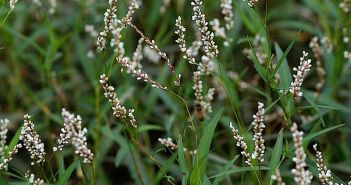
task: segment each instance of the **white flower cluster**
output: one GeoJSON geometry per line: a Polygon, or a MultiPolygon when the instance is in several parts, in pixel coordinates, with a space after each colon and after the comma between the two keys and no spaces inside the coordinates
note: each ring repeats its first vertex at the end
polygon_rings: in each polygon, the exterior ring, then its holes
{"type": "Polygon", "coordinates": [[[153,63],[157,64],[159,61],[161,57],[156,51],[152,49],[148,46],[145,45],[143,48],[143,55],[153,63]]]}
{"type": "MultiPolygon", "coordinates": [[[[104,96],[108,99],[112,106],[113,113],[117,118],[121,118],[124,121],[126,121],[127,117],[127,109],[122,105],[121,105],[120,101],[117,97],[116,93],[114,92],[114,88],[113,86],[109,86],[108,81],[108,77],[104,74],[103,74],[99,77],[101,78],[100,83],[102,84],[103,88],[105,91],[104,96]]],[[[134,109],[132,109],[128,111],[128,115],[130,119],[131,125],[135,128],[137,128],[136,121],[134,115],[133,116],[134,109]]]]}
{"type": "Polygon", "coordinates": [[[174,150],[178,148],[178,145],[174,143],[173,142],[171,138],[169,137],[166,139],[158,138],[158,141],[162,144],[168,147],[172,150],[174,150]]]}
{"type": "Polygon", "coordinates": [[[44,143],[42,143],[37,132],[34,129],[35,124],[30,121],[30,115],[26,114],[25,116],[24,114],[24,126],[22,127],[21,134],[18,140],[22,140],[24,144],[23,144],[30,153],[31,154],[31,158],[35,160],[35,162],[32,162],[31,165],[37,164],[40,165],[45,162],[45,158],[44,143]]]}
{"type": "Polygon", "coordinates": [[[291,130],[295,148],[296,148],[295,152],[295,156],[292,160],[294,161],[296,165],[295,169],[291,170],[294,175],[295,175],[294,179],[297,184],[302,184],[300,185],[306,184],[310,184],[313,177],[312,173],[307,170],[305,170],[306,164],[305,160],[306,158],[306,154],[304,150],[302,145],[303,137],[303,132],[298,130],[297,124],[293,122],[293,124],[290,130],[291,130]]]}
{"type": "Polygon", "coordinates": [[[25,174],[25,177],[28,181],[29,185],[40,185],[44,183],[44,180],[43,180],[39,178],[38,177],[35,181],[35,176],[34,174],[30,174],[30,173],[29,169],[25,174]]]}
{"type": "Polygon", "coordinates": [[[7,126],[9,122],[9,120],[7,119],[0,119],[1,128],[0,133],[0,159],[4,160],[3,161],[3,163],[0,163],[0,170],[2,170],[7,167],[7,165],[12,159],[13,155],[17,153],[19,148],[23,147],[22,146],[21,144],[17,144],[12,151],[9,151],[9,155],[8,158],[5,158],[5,151],[7,150],[8,146],[6,145],[7,133],[8,131],[7,126]]]}
{"type": "Polygon", "coordinates": [[[49,7],[50,5],[49,11],[48,9],[49,14],[54,14],[55,12],[56,6],[57,8],[57,4],[56,0],[49,0],[49,7]]]}
{"type": "Polygon", "coordinates": [[[243,139],[243,137],[239,135],[238,130],[234,128],[234,125],[233,127],[232,122],[230,122],[230,127],[232,130],[234,134],[234,137],[237,141],[237,146],[242,148],[243,151],[240,153],[248,159],[244,162],[247,163],[248,165],[252,165],[252,161],[250,153],[247,151],[247,147],[248,148],[246,143],[243,139]]]}
{"type": "Polygon", "coordinates": [[[234,27],[233,14],[232,0],[221,0],[221,2],[220,6],[222,9],[222,14],[225,16],[224,19],[226,21],[226,25],[225,25],[227,30],[231,30],[234,27]]]}
{"type": "Polygon", "coordinates": [[[210,72],[217,72],[218,70],[217,66],[212,59],[213,59],[213,54],[211,53],[206,53],[206,55],[204,55],[201,57],[201,61],[198,66],[197,69],[197,70],[201,72],[201,75],[205,75],[205,76],[210,74],[210,72]]]}
{"type": "Polygon", "coordinates": [[[275,174],[271,176],[272,179],[277,181],[277,185],[285,185],[285,182],[283,182],[280,172],[280,170],[278,169],[276,169],[275,174]]]}
{"type": "Polygon", "coordinates": [[[117,0],[109,0],[109,7],[104,14],[104,22],[105,24],[104,29],[100,34],[101,37],[98,37],[97,45],[99,50],[105,50],[106,48],[105,43],[106,45],[106,37],[107,37],[109,32],[113,29],[113,23],[112,25],[113,20],[117,18],[116,11],[117,13],[117,9],[115,4],[117,3],[117,0]]]}
{"type": "Polygon", "coordinates": [[[138,44],[136,50],[133,54],[133,61],[131,63],[132,66],[130,66],[134,69],[142,69],[141,60],[143,58],[142,51],[142,43],[144,40],[144,38],[140,38],[138,42],[138,44]]]}
{"type": "MultiPolygon", "coordinates": [[[[259,1],[257,0],[248,0],[248,5],[252,8],[254,8],[254,4],[259,1]]],[[[245,1],[247,0],[242,0],[245,1]]]]}
{"type": "Polygon", "coordinates": [[[348,51],[344,51],[344,58],[349,59],[351,60],[351,53],[348,51]]]}
{"type": "Polygon", "coordinates": [[[1,128],[0,129],[0,157],[4,157],[5,155],[5,150],[9,147],[6,145],[7,133],[8,131],[7,126],[9,122],[9,120],[7,119],[0,119],[1,128]]]}
{"type": "Polygon", "coordinates": [[[85,33],[86,31],[89,35],[90,34],[91,37],[96,38],[98,37],[98,33],[95,29],[93,25],[87,25],[89,24],[85,25],[85,33]]]}
{"type": "Polygon", "coordinates": [[[343,2],[339,3],[339,7],[342,8],[342,9],[344,13],[348,13],[349,11],[350,6],[351,4],[351,0],[344,0],[343,2]]]}
{"type": "Polygon", "coordinates": [[[203,90],[202,80],[201,82],[200,77],[201,73],[199,71],[195,71],[193,74],[194,85],[193,88],[195,91],[195,95],[197,103],[199,103],[203,102],[203,98],[202,94],[203,90]]]}
{"type": "Polygon", "coordinates": [[[213,27],[211,28],[215,31],[215,35],[221,37],[225,39],[227,39],[227,36],[226,36],[224,27],[220,27],[220,23],[218,19],[216,18],[209,22],[209,24],[213,27]]]}
{"type": "Polygon", "coordinates": [[[215,88],[209,88],[208,91],[207,95],[205,97],[207,101],[208,102],[203,102],[203,111],[206,115],[206,113],[211,113],[212,111],[212,107],[211,103],[214,98],[213,96],[215,91],[215,88]]]}
{"type": "Polygon", "coordinates": [[[264,104],[260,102],[258,102],[258,111],[255,116],[254,114],[253,116],[254,120],[252,123],[254,126],[254,130],[253,128],[254,133],[254,137],[253,139],[255,143],[255,150],[252,155],[253,160],[254,159],[257,158],[260,165],[264,160],[263,158],[265,147],[264,143],[265,141],[262,136],[262,132],[265,127],[265,125],[263,121],[264,119],[264,114],[265,110],[264,108],[264,104]]]}
{"type": "MultiPolygon", "coordinates": [[[[85,135],[87,134],[87,130],[86,127],[82,128],[82,119],[79,114],[76,116],[67,111],[64,107],[62,110],[62,114],[64,121],[64,128],[61,129],[62,133],[61,132],[60,137],[58,140],[59,145],[58,147],[61,151],[63,146],[63,145],[68,143],[68,140],[70,140],[72,144],[76,149],[75,153],[82,157],[84,163],[91,163],[93,159],[94,154],[91,151],[87,146],[87,139],[85,135]]],[[[56,150],[54,147],[54,151],[56,150]]]]}
{"type": "Polygon", "coordinates": [[[329,53],[333,50],[333,46],[332,42],[329,37],[324,37],[321,39],[321,43],[325,44],[326,47],[329,53]]]}
{"type": "Polygon", "coordinates": [[[319,81],[316,85],[316,92],[315,96],[318,97],[319,97],[323,86],[325,82],[324,77],[326,72],[325,71],[322,64],[321,59],[321,55],[323,55],[323,48],[319,45],[318,41],[318,37],[317,36],[312,38],[310,43],[309,46],[312,50],[316,59],[317,69],[317,73],[319,77],[319,81]]]}
{"type": "Polygon", "coordinates": [[[187,30],[182,26],[181,22],[181,18],[179,15],[176,21],[176,24],[175,24],[178,28],[178,30],[174,31],[176,32],[174,33],[179,35],[179,37],[176,41],[179,45],[180,51],[185,54],[183,57],[183,58],[188,60],[190,64],[196,64],[195,60],[191,54],[191,51],[186,48],[186,43],[184,37],[185,37],[184,32],[187,30]]]}
{"type": "Polygon", "coordinates": [[[316,166],[317,164],[317,168],[320,173],[319,174],[319,179],[321,180],[322,184],[333,184],[333,180],[334,181],[332,174],[331,176],[331,171],[327,167],[323,165],[323,157],[321,152],[317,150],[317,144],[314,144],[313,147],[316,152],[317,161],[316,166]]]}
{"type": "Polygon", "coordinates": [[[219,53],[218,48],[213,39],[214,35],[213,32],[209,31],[208,30],[208,22],[206,22],[205,17],[205,15],[201,12],[200,7],[202,3],[202,1],[200,0],[196,0],[193,2],[191,2],[191,5],[195,7],[193,7],[194,15],[192,16],[192,20],[196,20],[195,21],[199,28],[199,30],[201,33],[203,44],[205,47],[205,52],[210,52],[215,56],[217,57],[219,53]]]}
{"type": "Polygon", "coordinates": [[[343,41],[344,43],[348,43],[350,39],[347,34],[347,28],[343,28],[342,30],[343,34],[343,41]]]}
{"type": "Polygon", "coordinates": [[[10,12],[14,9],[15,5],[15,3],[19,0],[10,0],[10,12]]]}
{"type": "Polygon", "coordinates": [[[292,93],[295,100],[299,97],[300,97],[304,94],[302,92],[298,92],[300,91],[303,80],[304,77],[311,67],[311,59],[306,59],[308,55],[308,53],[304,51],[303,52],[303,57],[300,57],[300,66],[298,66],[298,68],[293,67],[295,68],[292,69],[298,73],[295,75],[293,75],[295,79],[295,81],[291,83],[291,88],[290,86],[289,92],[292,93]]]}

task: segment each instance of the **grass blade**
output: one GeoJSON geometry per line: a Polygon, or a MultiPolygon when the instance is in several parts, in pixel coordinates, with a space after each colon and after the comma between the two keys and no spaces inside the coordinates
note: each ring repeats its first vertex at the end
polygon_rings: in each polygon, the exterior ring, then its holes
{"type": "Polygon", "coordinates": [[[198,157],[203,161],[199,163],[200,172],[197,171],[199,170],[196,168],[193,170],[190,176],[190,184],[193,184],[200,185],[201,182],[203,182],[205,172],[207,163],[208,154],[212,139],[215,129],[223,111],[223,108],[221,108],[214,118],[211,121],[205,130],[204,134],[200,141],[198,148],[198,157]],[[198,173],[201,173],[200,174],[200,178],[199,180],[198,173]]]}
{"type": "MultiPolygon", "coordinates": [[[[280,66],[285,59],[286,61],[286,57],[287,55],[290,51],[292,47],[297,39],[298,35],[301,33],[302,29],[303,28],[301,28],[298,33],[297,33],[295,37],[288,47],[284,53],[280,58],[278,63],[276,67],[273,71],[268,81],[271,81],[276,73],[280,67],[280,66]]],[[[278,56],[278,51],[277,54],[278,56]]]]}
{"type": "MultiPolygon", "coordinates": [[[[336,125],[329,128],[327,128],[323,130],[317,132],[309,135],[304,138],[303,140],[303,144],[309,141],[313,138],[320,135],[330,131],[336,129],[345,125],[346,124],[342,124],[340,125],[336,125]]],[[[287,153],[288,154],[292,152],[296,149],[294,145],[292,148],[291,147],[287,153]]]]}
{"type": "Polygon", "coordinates": [[[314,108],[317,112],[317,114],[318,114],[323,126],[325,127],[325,123],[324,121],[320,110],[314,101],[312,97],[308,92],[304,92],[303,95],[306,99],[314,108]]]}
{"type": "Polygon", "coordinates": [[[60,178],[56,185],[63,185],[67,184],[67,182],[69,179],[71,175],[79,163],[79,162],[81,159],[79,158],[77,159],[67,168],[62,176],[62,178],[60,178]]]}
{"type": "MultiPolygon", "coordinates": [[[[227,171],[233,164],[237,159],[240,155],[239,154],[237,155],[231,160],[227,162],[225,166],[221,169],[220,173],[227,171]]],[[[216,178],[213,184],[214,185],[218,185],[218,183],[219,183],[223,180],[224,176],[220,176],[216,177],[216,178]]]]}
{"type": "Polygon", "coordinates": [[[277,140],[273,149],[269,167],[270,167],[268,174],[268,184],[272,184],[274,182],[271,179],[271,177],[274,172],[278,166],[280,159],[282,150],[283,142],[283,132],[282,134],[283,129],[281,129],[278,136],[277,140]]]}
{"type": "MultiPolygon", "coordinates": [[[[235,173],[248,171],[252,171],[253,169],[252,167],[242,167],[240,168],[239,168],[228,170],[224,172],[218,174],[210,177],[208,178],[213,178],[221,176],[230,174],[235,173]]],[[[258,167],[260,166],[254,166],[254,171],[255,170],[270,170],[270,167],[262,166],[258,167]]]]}
{"type": "Polygon", "coordinates": [[[185,185],[187,185],[187,183],[189,175],[189,170],[184,156],[184,152],[182,142],[182,138],[181,134],[179,134],[178,143],[178,161],[181,171],[183,174],[182,184],[185,185]]]}

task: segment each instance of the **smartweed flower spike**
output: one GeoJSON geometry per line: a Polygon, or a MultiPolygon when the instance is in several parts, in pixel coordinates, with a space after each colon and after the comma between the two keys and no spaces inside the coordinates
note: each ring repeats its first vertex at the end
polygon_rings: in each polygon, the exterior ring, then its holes
{"type": "Polygon", "coordinates": [[[316,59],[317,69],[317,73],[319,77],[319,81],[316,85],[316,92],[315,97],[319,97],[323,86],[325,82],[324,78],[325,74],[325,70],[324,69],[321,61],[321,57],[323,54],[323,49],[318,43],[318,38],[317,36],[313,38],[312,37],[309,47],[313,49],[312,50],[316,59]]]}
{"type": "Polygon", "coordinates": [[[43,180],[39,178],[38,177],[35,181],[35,176],[34,174],[30,174],[30,173],[29,169],[25,174],[25,178],[27,179],[29,184],[32,185],[40,185],[44,183],[44,180],[43,180]]]}
{"type": "Polygon", "coordinates": [[[168,147],[172,150],[178,149],[178,145],[174,143],[173,142],[171,138],[169,137],[166,139],[159,138],[158,141],[162,144],[168,147]]]}
{"type": "Polygon", "coordinates": [[[226,26],[225,24],[227,30],[231,30],[234,27],[233,14],[232,0],[221,0],[221,4],[220,6],[222,9],[222,13],[225,17],[224,18],[226,22],[226,26]]]}
{"type": "Polygon", "coordinates": [[[311,67],[311,59],[307,59],[308,53],[304,51],[303,52],[303,57],[300,57],[300,66],[298,66],[298,68],[293,67],[295,68],[292,69],[298,73],[295,75],[293,75],[295,79],[295,81],[291,83],[291,88],[290,86],[289,92],[292,93],[295,100],[299,97],[300,97],[304,94],[302,92],[298,92],[300,91],[303,80],[304,77],[311,67]]]}
{"type": "Polygon", "coordinates": [[[9,122],[9,120],[7,119],[0,119],[1,128],[0,135],[0,158],[5,157],[5,150],[9,147],[6,145],[7,133],[8,131],[7,126],[9,122]]]}
{"type": "MultiPolygon", "coordinates": [[[[257,0],[248,0],[248,5],[252,8],[254,8],[254,4],[259,1],[257,0]]],[[[247,0],[242,0],[245,1],[247,0]]]]}
{"type": "Polygon", "coordinates": [[[230,122],[230,127],[232,130],[234,134],[234,137],[237,141],[237,146],[242,148],[243,151],[240,153],[248,159],[244,162],[251,166],[252,165],[252,161],[250,153],[247,150],[247,145],[245,141],[244,142],[243,137],[238,134],[238,130],[236,129],[232,126],[232,122],[230,122]]]}
{"type": "Polygon", "coordinates": [[[183,58],[188,60],[190,64],[196,64],[195,60],[191,55],[191,51],[189,50],[187,50],[186,45],[184,32],[187,30],[181,25],[181,18],[179,15],[176,21],[176,24],[175,24],[178,28],[178,30],[174,31],[176,32],[174,33],[179,35],[179,37],[176,41],[179,45],[180,51],[185,54],[183,57],[183,58]]]}
{"type": "Polygon", "coordinates": [[[195,91],[195,95],[197,103],[202,104],[203,100],[203,98],[202,94],[203,90],[202,81],[200,79],[200,73],[199,71],[195,71],[193,76],[194,84],[193,88],[195,91]]]}
{"type": "Polygon", "coordinates": [[[106,48],[105,43],[106,45],[106,38],[108,34],[113,28],[113,23],[112,25],[113,20],[117,18],[117,17],[116,13],[117,9],[115,5],[117,2],[117,0],[109,0],[109,7],[104,14],[104,22],[105,24],[104,31],[100,32],[100,36],[102,37],[98,37],[97,45],[99,50],[105,50],[106,48]]]}
{"type": "Polygon", "coordinates": [[[210,31],[208,31],[208,22],[206,22],[205,17],[205,15],[201,13],[200,7],[202,3],[202,1],[200,0],[196,0],[193,2],[191,2],[191,5],[195,7],[193,7],[194,15],[192,16],[192,20],[195,20],[199,28],[199,30],[201,33],[202,40],[205,47],[205,52],[210,52],[215,56],[217,57],[219,53],[218,48],[213,39],[214,35],[214,33],[210,31]]]}
{"type": "Polygon", "coordinates": [[[317,148],[317,144],[314,144],[313,147],[316,152],[317,161],[316,166],[317,164],[317,168],[320,173],[319,174],[319,179],[321,180],[322,184],[328,184],[326,185],[333,184],[334,184],[334,180],[332,175],[330,169],[326,168],[328,167],[323,164],[323,159],[322,152],[318,151],[317,148]]]}
{"type": "MultiPolygon", "coordinates": [[[[112,106],[113,113],[116,117],[122,119],[125,123],[127,120],[127,109],[122,105],[121,105],[120,101],[117,97],[116,93],[114,91],[114,87],[108,85],[108,77],[104,74],[103,74],[99,76],[101,77],[100,83],[102,84],[103,88],[105,91],[104,96],[108,99],[112,106]]],[[[130,118],[130,122],[132,126],[136,129],[137,129],[136,120],[133,114],[134,110],[135,109],[130,109],[128,112],[128,117],[130,118]]]]}
{"type": "Polygon", "coordinates": [[[10,0],[10,12],[14,9],[15,5],[15,3],[19,0],[10,0]]]}
{"type": "Polygon", "coordinates": [[[87,139],[85,135],[87,134],[87,130],[86,127],[82,128],[82,119],[79,114],[76,116],[67,111],[63,107],[62,111],[62,115],[64,119],[64,128],[61,129],[62,133],[63,134],[60,134],[58,149],[62,150],[63,144],[65,144],[68,139],[70,139],[72,144],[76,149],[75,153],[82,157],[84,163],[91,163],[93,159],[94,154],[91,151],[87,146],[87,139]]]}
{"type": "Polygon", "coordinates": [[[22,146],[21,144],[17,144],[12,151],[9,151],[9,155],[8,158],[5,158],[5,150],[9,147],[6,145],[7,133],[8,131],[7,126],[9,122],[9,120],[7,119],[0,119],[1,128],[0,135],[0,159],[4,160],[3,161],[3,163],[0,163],[0,171],[3,170],[12,159],[13,155],[17,153],[19,148],[23,147],[22,146]]]}
{"type": "Polygon", "coordinates": [[[24,126],[22,127],[21,134],[18,140],[22,140],[24,144],[23,144],[30,153],[31,154],[31,158],[35,160],[35,162],[32,162],[31,165],[37,164],[40,165],[45,162],[45,158],[44,143],[42,143],[37,132],[34,129],[35,124],[30,121],[30,115],[26,114],[25,116],[24,114],[24,126]]]}
{"type": "Polygon", "coordinates": [[[294,161],[296,165],[296,169],[292,169],[292,173],[296,175],[295,176],[294,179],[297,184],[301,185],[310,184],[313,177],[312,173],[307,170],[308,171],[305,170],[306,164],[305,160],[306,158],[306,154],[304,150],[302,145],[303,137],[303,133],[302,131],[298,131],[297,123],[293,123],[293,124],[290,130],[291,130],[295,148],[296,148],[295,152],[295,156],[292,160],[294,161]]]}
{"type": "Polygon", "coordinates": [[[252,123],[254,126],[254,130],[253,128],[254,133],[254,137],[253,139],[255,143],[255,150],[252,156],[253,159],[257,158],[260,165],[264,160],[263,157],[265,148],[264,143],[265,141],[262,136],[262,132],[265,127],[264,122],[263,124],[264,116],[265,109],[264,108],[264,104],[260,102],[258,102],[258,112],[252,117],[255,119],[252,123]]]}
{"type": "Polygon", "coordinates": [[[285,182],[282,181],[282,176],[281,178],[280,170],[278,169],[276,169],[275,173],[276,174],[271,176],[272,179],[277,181],[277,185],[285,185],[285,182]]]}

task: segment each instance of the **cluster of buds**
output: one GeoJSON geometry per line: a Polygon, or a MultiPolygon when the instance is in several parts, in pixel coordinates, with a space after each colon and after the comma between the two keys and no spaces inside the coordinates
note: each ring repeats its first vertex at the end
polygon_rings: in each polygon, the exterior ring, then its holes
{"type": "Polygon", "coordinates": [[[29,169],[25,174],[25,178],[26,178],[29,184],[30,185],[40,185],[44,183],[44,180],[43,180],[39,178],[38,177],[35,181],[35,176],[34,174],[30,174],[30,173],[29,169]]]}
{"type": "Polygon", "coordinates": [[[174,150],[178,148],[178,145],[174,143],[173,142],[171,138],[169,137],[166,139],[159,138],[158,141],[162,144],[168,147],[172,150],[174,150]]]}
{"type": "Polygon", "coordinates": [[[293,67],[295,68],[292,69],[298,73],[295,75],[293,75],[295,79],[295,81],[291,83],[291,88],[290,86],[289,92],[292,93],[295,100],[299,97],[300,97],[304,94],[302,92],[298,92],[300,91],[303,80],[304,77],[311,67],[311,59],[307,59],[308,53],[304,51],[303,52],[303,57],[300,57],[300,66],[298,66],[298,68],[293,67]]]}
{"type": "Polygon", "coordinates": [[[14,9],[15,5],[15,3],[19,0],[10,0],[10,12],[14,9]]]}
{"type": "Polygon", "coordinates": [[[204,47],[205,47],[205,52],[210,52],[215,56],[217,57],[219,53],[218,48],[218,47],[213,40],[214,36],[213,32],[209,31],[208,30],[208,22],[206,22],[205,17],[205,16],[201,11],[200,7],[202,3],[202,1],[200,0],[194,0],[196,1],[190,3],[193,7],[194,15],[192,16],[192,20],[196,20],[195,21],[199,28],[199,30],[201,33],[201,35],[204,47]]]}
{"type": "MultiPolygon", "coordinates": [[[[122,105],[120,101],[117,97],[116,93],[114,92],[114,88],[113,86],[109,86],[108,81],[108,77],[104,74],[103,73],[100,77],[100,83],[102,84],[104,91],[105,91],[104,96],[108,99],[112,106],[113,113],[116,117],[122,119],[125,123],[127,119],[127,109],[122,105]]],[[[136,129],[137,127],[135,118],[133,114],[134,110],[135,109],[132,109],[128,111],[129,114],[128,115],[130,119],[131,125],[136,129]]]]}
{"type": "Polygon", "coordinates": [[[263,158],[265,147],[264,143],[265,141],[262,136],[262,132],[265,127],[265,124],[263,123],[264,117],[265,108],[264,110],[264,104],[260,102],[258,102],[258,112],[254,115],[253,116],[254,120],[252,123],[254,126],[254,130],[253,128],[254,133],[254,137],[253,139],[255,143],[255,150],[252,156],[253,159],[257,158],[260,165],[264,160],[263,158]]]}
{"type": "Polygon", "coordinates": [[[297,124],[295,123],[293,123],[293,124],[290,130],[291,130],[295,148],[296,148],[295,152],[295,156],[292,160],[294,161],[296,165],[295,169],[292,169],[292,173],[296,175],[295,176],[294,179],[297,184],[310,184],[311,181],[313,177],[312,173],[307,170],[305,170],[306,165],[307,166],[305,161],[306,157],[306,154],[304,150],[302,145],[303,137],[303,132],[298,130],[297,124]]]}
{"type": "Polygon", "coordinates": [[[175,31],[175,34],[179,35],[179,37],[176,41],[178,44],[181,52],[185,54],[184,55],[183,58],[188,60],[190,64],[196,64],[195,60],[192,56],[190,50],[187,50],[186,46],[185,37],[184,33],[186,30],[184,26],[182,26],[181,22],[181,18],[179,15],[178,18],[176,20],[176,24],[175,24],[178,28],[179,29],[175,31]]]}
{"type": "Polygon", "coordinates": [[[278,169],[276,169],[275,174],[271,176],[272,179],[277,181],[277,185],[285,185],[285,182],[283,182],[280,172],[280,170],[278,169]]]}
{"type": "MultiPolygon", "coordinates": [[[[318,151],[317,148],[317,144],[314,144],[313,147],[316,152],[317,161],[316,165],[319,172],[318,176],[322,183],[322,184],[329,185],[334,185],[332,184],[338,185],[338,183],[334,183],[334,179],[331,173],[330,169],[326,168],[328,167],[323,164],[323,159],[322,152],[318,151]]],[[[347,184],[351,184],[351,180],[350,182],[347,184]]]]}
{"type": "Polygon", "coordinates": [[[8,163],[12,160],[13,155],[17,153],[19,148],[23,147],[22,146],[21,144],[17,144],[12,151],[9,151],[9,155],[6,159],[5,156],[5,151],[6,151],[8,147],[6,144],[7,133],[8,131],[7,126],[9,122],[9,120],[7,119],[0,119],[1,128],[0,133],[0,159],[4,160],[2,161],[4,162],[0,163],[0,170],[2,170],[7,167],[8,163]]]}
{"type": "Polygon", "coordinates": [[[31,158],[35,160],[35,162],[32,162],[31,165],[37,164],[40,165],[45,162],[45,158],[44,143],[42,143],[37,132],[34,129],[35,124],[30,121],[30,115],[26,114],[25,116],[24,114],[24,126],[22,127],[21,134],[19,138],[19,139],[23,141],[24,144],[23,144],[30,153],[31,154],[31,158]]]}
{"type": "Polygon", "coordinates": [[[323,55],[323,48],[319,45],[318,41],[318,37],[317,36],[312,38],[310,43],[309,45],[313,52],[316,59],[317,69],[317,73],[319,77],[319,81],[316,85],[316,97],[319,97],[323,86],[325,82],[324,78],[325,74],[325,71],[322,64],[321,59],[321,55],[323,55]]]}
{"type": "MultiPolygon", "coordinates": [[[[62,115],[64,119],[64,128],[61,129],[62,133],[61,132],[60,137],[58,140],[59,145],[58,146],[59,150],[62,150],[63,146],[63,145],[68,143],[68,139],[69,141],[70,139],[72,144],[76,149],[75,153],[82,157],[84,163],[91,163],[94,155],[91,151],[87,146],[87,139],[85,135],[87,134],[87,130],[86,127],[82,128],[82,118],[78,115],[76,116],[67,111],[63,107],[62,111],[62,115]]],[[[55,152],[57,149],[55,146],[53,149],[55,152]]]]}
{"type": "Polygon", "coordinates": [[[105,50],[106,48],[105,43],[106,45],[106,39],[108,35],[108,34],[113,28],[113,22],[117,17],[116,13],[117,11],[116,5],[117,1],[118,0],[109,0],[109,7],[104,14],[104,21],[105,25],[104,29],[100,34],[101,37],[98,37],[97,45],[99,50],[105,50]]]}
{"type": "Polygon", "coordinates": [[[226,22],[226,26],[225,24],[227,30],[231,30],[234,27],[233,14],[232,0],[221,0],[221,4],[220,6],[222,9],[222,13],[225,17],[224,18],[226,22]]]}
{"type": "Polygon", "coordinates": [[[214,19],[208,23],[213,27],[211,28],[215,31],[215,35],[221,37],[225,39],[229,39],[228,38],[226,35],[224,27],[220,27],[220,23],[218,19],[214,19]]]}
{"type": "Polygon", "coordinates": [[[234,134],[233,138],[237,140],[237,146],[242,148],[243,151],[240,153],[248,159],[244,162],[251,166],[252,165],[252,161],[250,153],[246,150],[248,149],[246,142],[243,139],[243,137],[239,135],[238,130],[234,128],[234,125],[233,127],[232,122],[230,122],[230,127],[232,130],[234,134]]]}
{"type": "Polygon", "coordinates": [[[339,3],[339,7],[342,8],[342,9],[344,13],[348,13],[349,11],[349,9],[351,5],[351,1],[349,0],[343,0],[343,2],[339,3]]]}
{"type": "MultiPolygon", "coordinates": [[[[248,5],[252,8],[254,8],[254,4],[259,1],[257,0],[248,0],[248,5]]],[[[245,1],[247,0],[242,0],[245,1]]]]}

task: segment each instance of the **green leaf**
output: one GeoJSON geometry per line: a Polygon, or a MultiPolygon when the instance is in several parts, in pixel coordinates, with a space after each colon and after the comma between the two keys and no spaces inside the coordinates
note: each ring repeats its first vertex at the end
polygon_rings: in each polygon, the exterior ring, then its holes
{"type": "Polygon", "coordinates": [[[254,54],[254,58],[253,56],[249,56],[246,58],[248,58],[254,62],[255,64],[254,66],[256,70],[261,77],[265,82],[267,82],[266,78],[266,74],[265,70],[258,60],[258,59],[255,52],[252,47],[250,42],[250,46],[254,54]]]}
{"type": "Polygon", "coordinates": [[[80,159],[81,158],[79,158],[75,160],[65,171],[63,175],[59,180],[56,185],[63,185],[67,184],[67,182],[69,179],[72,173],[75,169],[79,163],[80,159]]]}
{"type": "Polygon", "coordinates": [[[128,150],[129,150],[127,145],[121,145],[123,146],[119,149],[115,158],[115,167],[117,168],[121,163],[125,156],[128,152],[128,150]]]}
{"type": "MultiPolygon", "coordinates": [[[[303,140],[303,144],[309,141],[313,138],[320,135],[330,131],[336,129],[345,125],[346,124],[342,124],[340,125],[336,125],[332,127],[328,128],[325,129],[309,135],[304,138],[303,140]]],[[[294,145],[293,147],[288,150],[287,154],[288,154],[295,150],[296,149],[294,145]]]]}
{"type": "MultiPolygon", "coordinates": [[[[242,168],[237,168],[225,171],[216,175],[210,177],[208,178],[213,178],[221,176],[230,174],[239,172],[252,171],[253,169],[252,167],[240,167],[242,168]]],[[[255,172],[257,170],[270,170],[270,167],[262,166],[254,166],[254,168],[255,172]]]]}
{"type": "Polygon", "coordinates": [[[223,111],[222,107],[219,111],[211,121],[205,130],[199,144],[198,149],[198,158],[202,160],[202,162],[199,161],[199,164],[195,165],[195,169],[191,172],[190,179],[190,184],[194,184],[199,185],[203,182],[205,172],[207,163],[207,157],[215,129],[223,111]],[[199,169],[197,168],[199,165],[199,169]],[[200,175],[200,180],[199,178],[200,175]]]}
{"type": "Polygon", "coordinates": [[[144,132],[145,131],[154,130],[158,130],[163,131],[164,129],[164,127],[158,125],[144,124],[139,126],[138,127],[138,133],[144,132]]]}
{"type": "Polygon", "coordinates": [[[181,171],[183,174],[182,184],[185,185],[187,185],[187,183],[189,175],[189,170],[184,156],[184,152],[183,148],[184,150],[182,143],[182,138],[181,134],[179,134],[178,141],[178,160],[181,171]]]}
{"type": "MultiPolygon", "coordinates": [[[[240,155],[239,154],[237,155],[231,160],[227,162],[225,166],[221,169],[220,173],[227,171],[233,164],[237,159],[240,155]]],[[[224,177],[225,176],[218,176],[213,183],[213,185],[218,185],[218,183],[222,182],[222,181],[224,177]]]]}
{"type": "Polygon", "coordinates": [[[8,149],[7,149],[5,154],[6,156],[7,158],[9,154],[8,151],[12,151],[14,149],[15,145],[17,145],[19,141],[19,136],[20,136],[23,125],[22,123],[22,126],[17,130],[15,134],[12,138],[9,145],[8,144],[8,149]]]}
{"type": "Polygon", "coordinates": [[[9,184],[4,178],[0,176],[0,180],[1,184],[5,185],[9,185],[9,184]]]}
{"type": "Polygon", "coordinates": [[[268,183],[271,184],[272,184],[273,181],[271,179],[272,174],[273,174],[278,166],[280,159],[282,151],[283,141],[283,132],[282,134],[283,129],[281,129],[279,133],[278,137],[272,152],[270,162],[270,168],[268,174],[268,183]]]}
{"type": "Polygon", "coordinates": [[[83,166],[83,162],[82,158],[80,158],[80,162],[81,168],[85,181],[87,185],[91,185],[91,184],[87,175],[83,166]]]}
{"type": "Polygon", "coordinates": [[[314,101],[312,97],[309,92],[304,92],[303,95],[310,104],[314,107],[317,112],[317,114],[318,114],[323,126],[325,127],[325,124],[320,110],[314,101]]]}
{"type": "Polygon", "coordinates": [[[282,56],[281,54],[281,50],[278,45],[278,44],[275,43],[275,47],[277,56],[279,59],[279,60],[276,67],[273,71],[268,81],[271,81],[283,62],[284,60],[287,63],[286,57],[289,52],[297,39],[298,35],[301,33],[302,29],[302,27],[297,34],[286,50],[282,56]],[[278,52],[277,50],[278,48],[278,52]]]}

